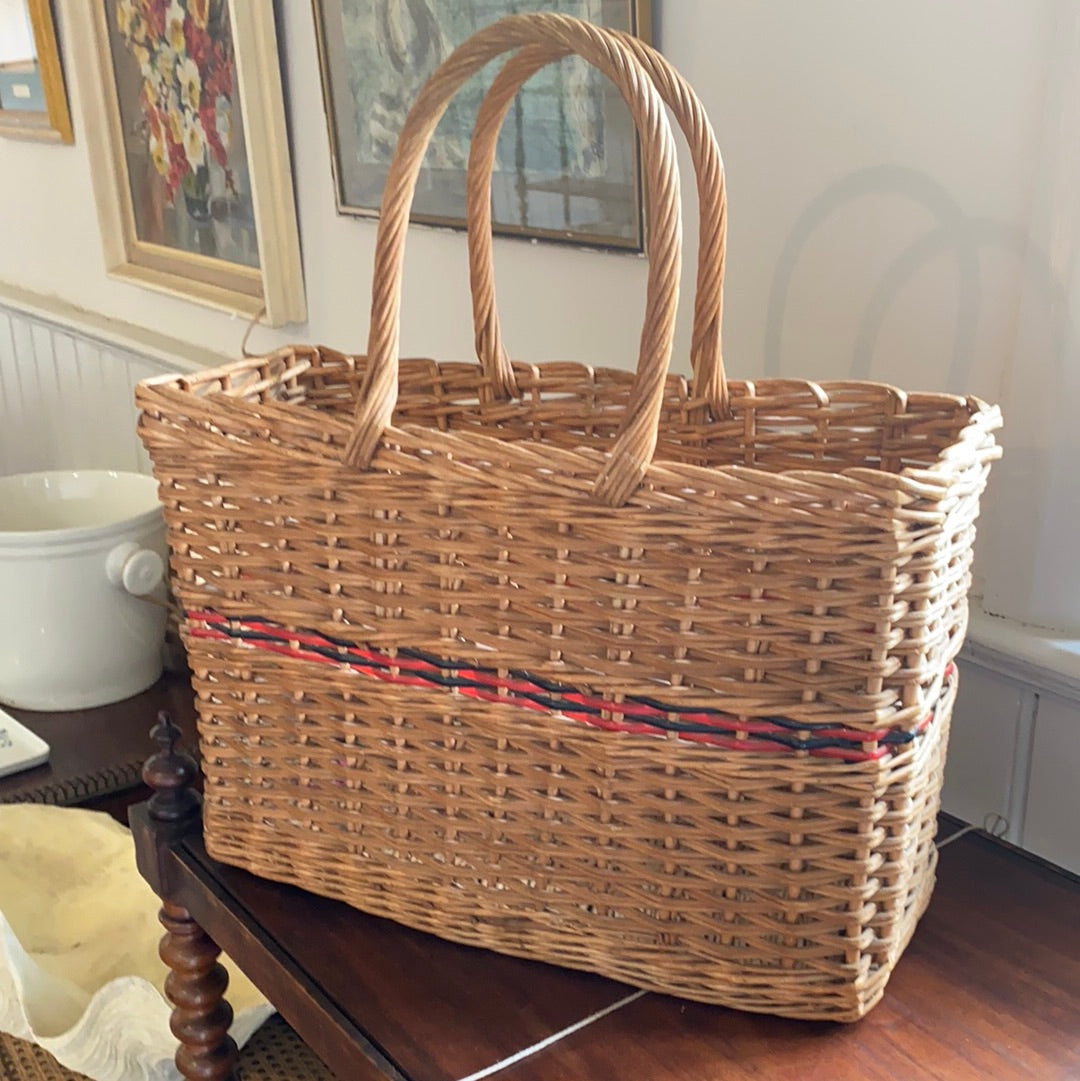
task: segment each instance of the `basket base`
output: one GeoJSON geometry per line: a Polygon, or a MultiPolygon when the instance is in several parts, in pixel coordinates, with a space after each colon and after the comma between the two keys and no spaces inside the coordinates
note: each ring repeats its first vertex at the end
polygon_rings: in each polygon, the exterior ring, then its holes
{"type": "Polygon", "coordinates": [[[930,899],[934,880],[936,819],[955,681],[951,681],[925,734],[891,757],[855,764],[788,754],[732,753],[679,741],[586,729],[560,718],[485,702],[461,708],[448,725],[445,694],[420,690],[408,719],[402,718],[400,691],[371,689],[361,703],[312,690],[312,709],[282,688],[302,685],[309,672],[302,662],[273,658],[275,682],[259,679],[255,651],[226,646],[216,657],[193,656],[205,777],[204,836],[212,857],[276,881],[292,884],[459,943],[597,973],[650,990],[735,1008],[805,1019],[854,1021],[874,1006],[930,899]],[[240,665],[250,669],[233,694],[204,674],[240,665]],[[258,684],[258,716],[241,688],[258,684]]]}
{"type": "Polygon", "coordinates": [[[780,971],[765,966],[733,964],[722,966],[712,960],[703,973],[691,974],[695,967],[691,959],[684,976],[671,978],[672,947],[659,942],[652,950],[638,948],[627,958],[609,955],[599,959],[589,951],[538,949],[527,933],[516,935],[511,932],[512,917],[499,927],[455,925],[430,912],[410,918],[403,914],[400,902],[380,905],[369,900],[358,904],[352,887],[333,888],[326,883],[307,884],[287,869],[270,867],[264,859],[244,859],[230,843],[221,848],[207,842],[207,851],[213,858],[271,880],[303,888],[332,899],[342,901],[375,916],[387,918],[462,945],[489,949],[498,953],[605,976],[641,989],[712,1005],[801,1020],[852,1023],[866,1016],[882,999],[893,966],[906,949],[918,923],[929,904],[936,879],[930,869],[921,877],[918,893],[904,919],[890,965],[877,967],[861,982],[846,983],[834,974],[809,971],[780,971]]]}

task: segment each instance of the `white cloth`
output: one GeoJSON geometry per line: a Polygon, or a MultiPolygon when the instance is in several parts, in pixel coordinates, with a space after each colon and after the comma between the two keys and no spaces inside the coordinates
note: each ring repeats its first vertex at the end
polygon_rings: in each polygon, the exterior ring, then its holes
{"type": "MultiPolygon", "coordinates": [[[[162,990],[167,971],[157,952],[163,930],[157,920],[159,901],[136,869],[131,833],[107,815],[83,810],[25,804],[0,806],[0,1030],[34,1042],[51,1052],[62,1064],[97,1081],[179,1081],[173,1059],[177,1044],[168,1027],[170,1008],[162,990]]],[[[241,1046],[274,1010],[251,983],[226,960],[230,975],[228,997],[236,1013],[231,1035],[241,1046]]]]}

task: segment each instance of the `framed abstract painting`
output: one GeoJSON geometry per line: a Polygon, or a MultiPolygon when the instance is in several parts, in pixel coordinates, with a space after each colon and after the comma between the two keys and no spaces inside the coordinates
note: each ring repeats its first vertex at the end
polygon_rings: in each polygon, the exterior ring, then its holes
{"type": "Polygon", "coordinates": [[[107,267],[112,276],[249,317],[260,314],[268,326],[304,321],[306,310],[272,0],[68,0],[72,52],[84,107],[92,171],[107,267]]]}
{"type": "MultiPolygon", "coordinates": [[[[520,10],[560,12],[650,39],[652,9],[649,0],[532,0],[524,6],[515,0],[313,0],[339,213],[377,217],[382,191],[398,131],[423,82],[454,47],[483,26],[520,10]]],[[[493,221],[496,233],[641,252],[644,230],[639,146],[632,120],[617,90],[600,72],[574,57],[544,68],[524,86],[500,133],[493,185],[493,221]]],[[[479,102],[501,64],[497,61],[471,80],[457,96],[439,124],[418,185],[412,220],[435,225],[464,228],[466,169],[471,128],[479,102]]]]}

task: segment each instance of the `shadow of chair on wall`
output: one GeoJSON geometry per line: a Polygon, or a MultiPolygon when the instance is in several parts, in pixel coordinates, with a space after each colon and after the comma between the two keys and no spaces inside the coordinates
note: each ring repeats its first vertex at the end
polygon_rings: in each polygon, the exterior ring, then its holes
{"type": "Polygon", "coordinates": [[[869,379],[874,351],[886,318],[899,292],[935,257],[951,251],[956,258],[958,283],[956,327],[944,385],[952,393],[969,393],[983,301],[979,259],[984,251],[996,249],[1013,255],[1023,267],[1023,291],[1043,300],[1049,343],[1057,357],[1077,339],[1068,311],[1066,290],[1047,256],[1024,230],[991,218],[968,214],[943,185],[924,172],[903,165],[886,164],[853,172],[836,181],[813,199],[798,217],[782,248],[772,282],[767,309],[763,370],[768,377],[781,375],[784,325],[791,287],[805,249],[813,235],[842,209],[868,196],[890,195],[907,199],[927,209],[938,223],[897,255],[875,283],[858,323],[850,366],[850,379],[869,379]]]}

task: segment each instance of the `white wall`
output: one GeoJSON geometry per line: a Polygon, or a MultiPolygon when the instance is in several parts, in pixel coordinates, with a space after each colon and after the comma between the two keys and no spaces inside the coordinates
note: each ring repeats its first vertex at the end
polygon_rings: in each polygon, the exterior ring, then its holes
{"type": "MultiPolygon", "coordinates": [[[[736,377],[782,374],[824,378],[850,375],[890,380],[910,389],[951,389],[1003,400],[1019,393],[1014,370],[1021,304],[1051,322],[1058,268],[1031,245],[1031,221],[1044,140],[1041,123],[1062,22],[1071,18],[1069,0],[911,0],[903,4],[882,0],[660,0],[658,44],[700,91],[717,127],[729,175],[731,233],[725,331],[729,371],[736,377]]],[[[70,87],[77,141],[69,148],[0,140],[0,279],[233,356],[244,329],[240,321],[104,277],[77,86],[70,87]]],[[[310,315],[308,325],[255,333],[257,349],[292,340],[324,342],[359,352],[364,348],[374,225],[336,215],[310,3],[279,3],[279,33],[286,59],[294,166],[310,315]]],[[[633,364],[639,327],[626,314],[640,308],[646,270],[642,259],[505,240],[496,244],[504,322],[512,353],[525,360],[580,359],[619,367],[633,364]]],[[[418,229],[410,239],[404,312],[403,351],[456,359],[471,355],[463,236],[418,229]]],[[[1006,517],[997,522],[1006,543],[987,577],[1008,575],[1016,561],[1035,562],[1025,531],[1006,517]]],[[[1007,601],[1008,614],[1030,619],[1038,608],[1027,594],[1007,601]]],[[[683,321],[677,365],[682,371],[689,329],[683,321]]],[[[688,232],[697,217],[687,205],[688,232]]]]}
{"type": "MultiPolygon", "coordinates": [[[[658,42],[704,97],[719,134],[729,174],[731,213],[728,336],[734,374],[759,375],[769,366],[818,377],[849,372],[862,316],[881,272],[947,214],[953,244],[972,218],[1025,234],[1037,131],[1053,3],[1004,0],[920,0],[900,5],[881,0],[755,3],[750,0],[667,0],[659,6],[658,42]],[[778,357],[765,355],[766,331],[782,324],[768,303],[785,258],[798,257],[778,357]],[[822,197],[840,207],[797,254],[784,247],[822,197]]],[[[0,141],[0,279],[230,353],[240,342],[235,320],[104,278],[77,87],[71,87],[77,138],[71,149],[0,141]]],[[[284,3],[279,34],[286,56],[294,163],[311,316],[308,325],[260,337],[266,343],[299,339],[363,346],[374,226],[336,215],[310,4],[284,3]]],[[[527,360],[577,356],[616,366],[633,362],[638,330],[624,314],[641,299],[645,272],[641,259],[506,240],[498,244],[501,295],[514,351],[527,360]],[[557,318],[538,318],[538,296],[557,318]]],[[[957,257],[948,244],[889,297],[893,301],[867,367],[912,385],[948,383],[957,319],[957,257]]],[[[457,234],[415,229],[405,310],[406,349],[444,355],[469,354],[463,238],[457,234]]],[[[978,283],[984,296],[974,322],[980,358],[966,383],[992,396],[1000,389],[1009,322],[1016,317],[1018,265],[1005,253],[991,253],[978,283]]]]}

